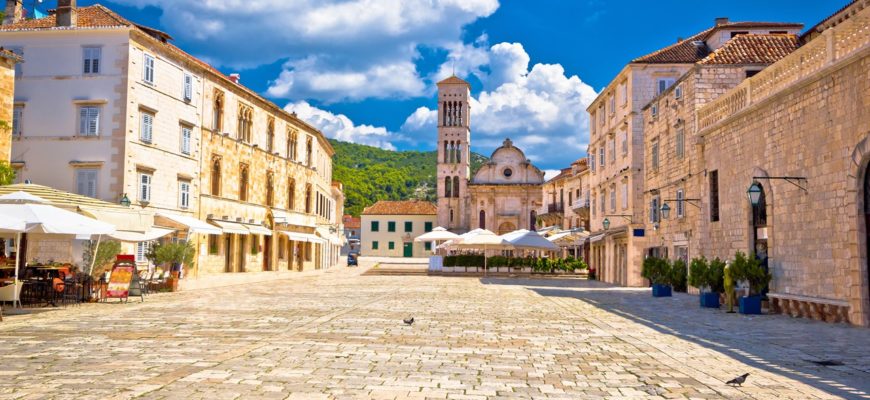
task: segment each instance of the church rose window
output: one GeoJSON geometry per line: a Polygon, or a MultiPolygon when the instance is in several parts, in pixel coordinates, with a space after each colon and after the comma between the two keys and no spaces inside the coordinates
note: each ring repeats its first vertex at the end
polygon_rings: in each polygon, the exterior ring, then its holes
{"type": "Polygon", "coordinates": [[[503,175],[506,177],[511,177],[512,175],[512,170],[509,168],[508,168],[503,171],[503,175]]]}

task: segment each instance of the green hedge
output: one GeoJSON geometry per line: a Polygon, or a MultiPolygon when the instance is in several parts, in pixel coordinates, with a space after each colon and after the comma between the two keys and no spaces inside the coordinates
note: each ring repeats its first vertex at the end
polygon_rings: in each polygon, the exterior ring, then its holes
{"type": "MultiPolygon", "coordinates": [[[[488,258],[486,262],[488,268],[506,267],[517,268],[531,268],[535,272],[542,272],[551,273],[558,270],[563,271],[571,271],[588,269],[586,263],[581,259],[568,258],[562,259],[537,258],[527,257],[523,258],[515,257],[494,256],[488,258]]],[[[481,255],[457,255],[444,257],[443,266],[448,267],[484,267],[484,257],[481,255]]]]}

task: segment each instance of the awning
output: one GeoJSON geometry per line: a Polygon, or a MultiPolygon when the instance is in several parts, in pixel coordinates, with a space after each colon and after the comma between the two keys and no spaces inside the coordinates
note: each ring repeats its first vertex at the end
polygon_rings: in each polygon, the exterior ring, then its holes
{"type": "Polygon", "coordinates": [[[170,220],[174,222],[188,227],[189,232],[194,233],[198,233],[214,235],[220,235],[223,233],[221,229],[205,222],[191,217],[168,213],[158,212],[156,215],[170,220]]]}
{"type": "Polygon", "coordinates": [[[144,233],[150,229],[153,224],[154,216],[152,212],[142,210],[89,206],[78,206],[79,210],[99,221],[105,222],[114,225],[118,231],[124,231],[144,233]]]}
{"type": "Polygon", "coordinates": [[[599,241],[603,239],[605,235],[604,233],[603,233],[592,236],[590,236],[588,240],[589,240],[589,243],[593,243],[599,241]]]}
{"type": "Polygon", "coordinates": [[[320,236],[324,240],[334,245],[338,245],[339,246],[343,244],[340,238],[337,234],[332,234],[328,229],[320,228],[316,228],[316,234],[320,236]]]}
{"type": "Polygon", "coordinates": [[[222,229],[223,233],[236,234],[245,235],[249,235],[250,231],[245,224],[235,222],[216,220],[210,220],[210,222],[216,224],[222,229]]]}
{"type": "Polygon", "coordinates": [[[304,242],[319,243],[324,240],[312,234],[284,231],[279,232],[283,234],[288,237],[288,239],[292,241],[304,242]]]}
{"type": "Polygon", "coordinates": [[[108,235],[112,238],[125,242],[145,242],[155,240],[170,234],[176,230],[155,227],[151,227],[151,229],[143,233],[130,231],[116,231],[114,234],[108,235]]]}
{"type": "Polygon", "coordinates": [[[244,224],[245,227],[249,230],[251,234],[258,235],[270,236],[272,235],[272,231],[265,227],[261,225],[249,224],[244,224]]]}
{"type": "Polygon", "coordinates": [[[279,210],[273,209],[272,212],[274,224],[288,224],[290,221],[289,214],[286,212],[279,210]]]}

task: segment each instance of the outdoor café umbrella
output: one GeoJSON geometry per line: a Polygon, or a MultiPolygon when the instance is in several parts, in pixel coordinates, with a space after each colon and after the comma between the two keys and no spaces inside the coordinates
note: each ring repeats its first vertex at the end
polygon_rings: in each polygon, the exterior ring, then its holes
{"type": "Polygon", "coordinates": [[[520,230],[503,235],[502,237],[516,248],[550,251],[557,251],[561,248],[545,238],[536,232],[525,230],[520,230]]]}
{"type": "Polygon", "coordinates": [[[459,237],[459,235],[453,233],[442,227],[436,227],[430,232],[425,233],[419,236],[414,239],[415,242],[436,242],[435,248],[438,249],[437,242],[453,240],[459,237]]]}
{"type": "MultiPolygon", "coordinates": [[[[0,233],[16,233],[16,247],[19,245],[22,231],[23,233],[26,228],[26,224],[24,220],[13,216],[5,216],[0,219],[0,233]]],[[[16,256],[13,280],[13,294],[16,295],[12,298],[16,298],[18,293],[18,267],[17,267],[20,257],[20,251],[16,250],[16,256]]],[[[13,308],[15,305],[15,300],[13,300],[13,308]]],[[[20,299],[19,304],[20,306],[20,299]]]]}
{"type": "MultiPolygon", "coordinates": [[[[11,218],[21,219],[26,224],[23,233],[39,233],[84,236],[112,234],[116,232],[113,225],[95,220],[76,213],[52,206],[45,200],[37,196],[20,191],[0,196],[0,220],[11,218]]],[[[25,239],[20,237],[16,247],[16,277],[20,264],[20,253],[26,251],[26,247],[20,245],[25,239]]]]}
{"type": "Polygon", "coordinates": [[[487,266],[486,250],[489,248],[494,248],[509,249],[514,247],[502,237],[488,230],[481,229],[469,238],[464,239],[457,246],[465,248],[482,248],[484,252],[484,275],[486,274],[487,266]]]}

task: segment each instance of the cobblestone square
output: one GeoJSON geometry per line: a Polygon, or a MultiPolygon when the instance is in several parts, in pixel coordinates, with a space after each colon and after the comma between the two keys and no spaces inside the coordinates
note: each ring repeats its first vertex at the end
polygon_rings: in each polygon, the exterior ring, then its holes
{"type": "Polygon", "coordinates": [[[472,399],[499,398],[586,399],[607,398],[757,398],[768,399],[870,398],[870,336],[867,329],[772,315],[750,317],[698,308],[696,295],[676,294],[674,298],[652,299],[647,289],[626,289],[578,279],[546,279],[363,275],[364,269],[343,269],[286,280],[148,296],[145,302],[89,304],[51,311],[9,316],[0,325],[0,399],[351,399],[472,399]],[[729,387],[724,382],[747,371],[751,375],[742,387],[729,387]],[[406,316],[416,317],[413,327],[401,323],[406,316]],[[840,365],[822,366],[812,361],[831,360],[840,365]]]}

